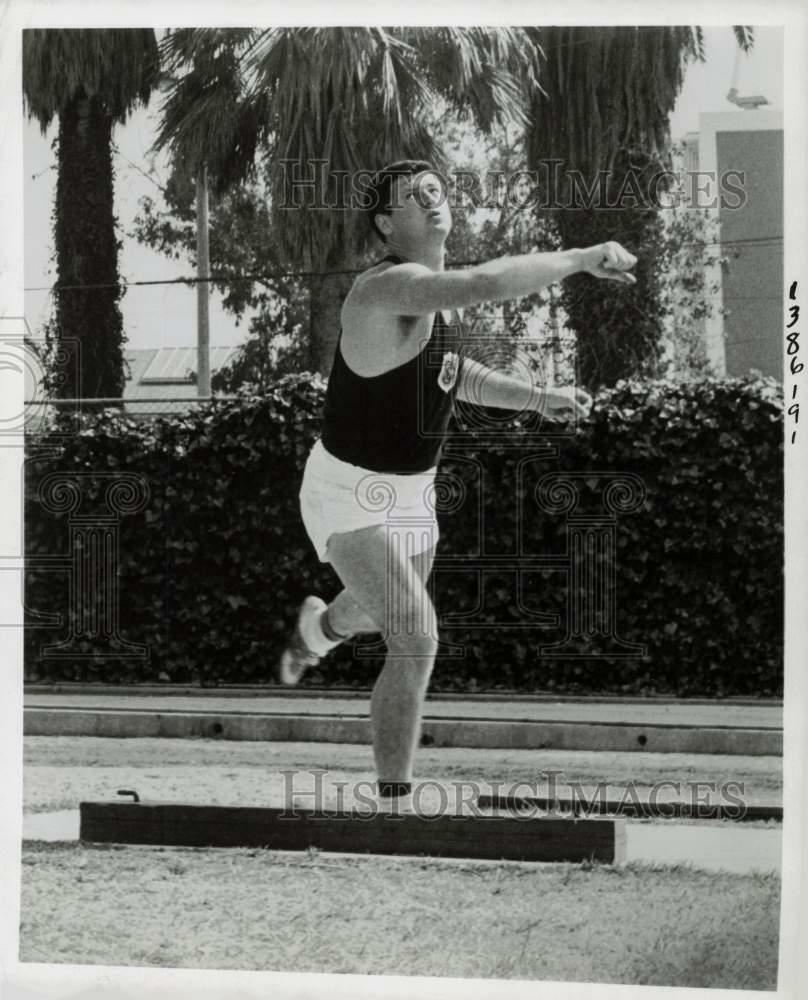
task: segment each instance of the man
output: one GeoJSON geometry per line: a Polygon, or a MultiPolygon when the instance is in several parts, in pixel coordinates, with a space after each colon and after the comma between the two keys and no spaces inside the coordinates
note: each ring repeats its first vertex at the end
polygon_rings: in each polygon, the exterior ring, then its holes
{"type": "Polygon", "coordinates": [[[615,242],[583,249],[505,257],[463,270],[444,270],[444,247],[452,222],[443,183],[428,162],[407,160],[386,167],[373,177],[369,218],[388,255],[356,279],[341,309],[341,328],[323,411],[323,432],[308,458],[300,493],[302,518],[321,561],[330,561],[345,587],[328,606],[318,597],[308,596],[301,607],[295,632],[279,663],[280,681],[292,685],[328,651],[355,633],[382,632],[388,656],[371,695],[371,718],[380,807],[407,810],[423,703],[437,648],[435,613],[426,589],[438,536],[433,485],[443,440],[455,398],[506,409],[537,410],[552,420],[587,415],[592,399],[582,389],[537,387],[463,357],[462,327],[453,314],[467,305],[523,297],[579,271],[631,285],[636,258],[615,242]]]}

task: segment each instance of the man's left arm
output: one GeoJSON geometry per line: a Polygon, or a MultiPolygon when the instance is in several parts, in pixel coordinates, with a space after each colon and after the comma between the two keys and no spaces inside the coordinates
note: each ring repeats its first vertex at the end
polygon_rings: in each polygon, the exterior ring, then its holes
{"type": "Polygon", "coordinates": [[[493,370],[465,356],[462,360],[457,385],[456,398],[479,406],[499,408],[522,412],[537,411],[549,419],[564,420],[574,417],[584,418],[588,416],[592,405],[592,398],[585,390],[574,387],[545,387],[500,371],[493,370]]]}
{"type": "Polygon", "coordinates": [[[458,399],[480,406],[522,411],[540,409],[545,390],[540,386],[500,371],[493,370],[465,356],[461,365],[456,395],[458,399]]]}

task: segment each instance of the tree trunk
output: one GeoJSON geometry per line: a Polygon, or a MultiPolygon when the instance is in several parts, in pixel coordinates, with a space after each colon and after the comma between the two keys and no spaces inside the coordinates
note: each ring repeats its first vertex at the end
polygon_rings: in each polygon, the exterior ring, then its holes
{"type": "Polygon", "coordinates": [[[573,275],[562,284],[559,299],[577,336],[577,376],[579,383],[591,391],[612,386],[621,379],[656,375],[664,329],[659,271],[656,258],[662,236],[662,225],[657,204],[646,188],[646,183],[661,165],[650,156],[637,172],[639,154],[634,154],[633,165],[620,155],[609,178],[609,197],[619,192],[630,169],[639,180],[643,200],[636,207],[610,208],[563,208],[556,215],[563,248],[584,247],[613,240],[637,255],[636,286],[623,286],[607,280],[596,280],[588,275],[573,275]]]}
{"type": "Polygon", "coordinates": [[[313,276],[310,280],[310,325],[309,364],[310,370],[318,372],[325,378],[329,376],[340,330],[340,314],[342,305],[355,277],[353,274],[330,274],[321,276],[313,276]]]}
{"type": "Polygon", "coordinates": [[[54,229],[58,288],[55,299],[55,323],[51,335],[64,360],[59,363],[59,373],[65,376],[52,386],[54,394],[60,398],[121,397],[124,389],[123,327],[119,301],[121,295],[117,260],[120,245],[115,232],[111,146],[112,120],[98,99],[79,96],[71,102],[59,117],[58,168],[54,229]]]}

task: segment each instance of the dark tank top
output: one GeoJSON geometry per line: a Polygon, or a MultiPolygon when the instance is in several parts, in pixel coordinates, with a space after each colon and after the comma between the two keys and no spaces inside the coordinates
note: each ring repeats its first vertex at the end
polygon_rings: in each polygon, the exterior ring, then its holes
{"type": "MultiPolygon", "coordinates": [[[[423,473],[438,463],[453,406],[462,363],[462,332],[459,318],[453,313],[451,324],[446,324],[441,312],[437,310],[429,339],[414,358],[380,375],[366,377],[358,375],[349,368],[342,355],[342,330],[339,336],[325,397],[321,441],[327,452],[340,460],[372,471],[405,474],[423,473]]],[[[404,262],[402,258],[387,255],[384,260],[397,264],[404,262]]],[[[388,336],[388,331],[380,330],[379,337],[388,336]]]]}

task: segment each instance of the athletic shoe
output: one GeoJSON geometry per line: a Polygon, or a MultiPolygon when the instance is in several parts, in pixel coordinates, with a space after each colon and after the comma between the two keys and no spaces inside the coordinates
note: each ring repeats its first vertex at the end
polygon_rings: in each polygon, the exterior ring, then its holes
{"type": "Polygon", "coordinates": [[[406,795],[397,797],[377,797],[375,806],[377,814],[394,816],[399,815],[414,815],[416,811],[413,805],[412,795],[406,795]]]}
{"type": "Polygon", "coordinates": [[[297,622],[291,637],[279,660],[277,672],[279,682],[284,685],[293,686],[299,682],[307,669],[317,665],[322,656],[308,647],[303,638],[303,627],[308,624],[308,619],[312,616],[321,614],[328,606],[322,599],[310,595],[305,598],[300,607],[297,622]]]}

